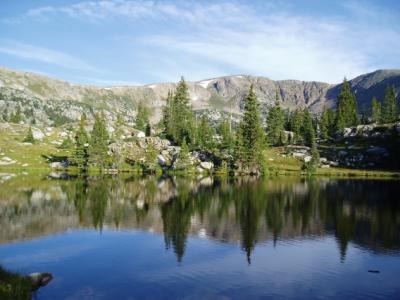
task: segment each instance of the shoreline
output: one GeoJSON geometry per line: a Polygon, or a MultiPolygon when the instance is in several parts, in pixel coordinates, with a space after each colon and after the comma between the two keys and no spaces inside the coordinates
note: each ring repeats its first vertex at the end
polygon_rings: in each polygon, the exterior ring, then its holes
{"type": "MultiPolygon", "coordinates": [[[[0,169],[0,173],[15,173],[19,175],[32,175],[36,174],[41,175],[47,175],[51,173],[73,175],[77,176],[84,175],[127,175],[150,176],[169,176],[190,177],[202,175],[205,176],[222,177],[233,178],[252,177],[252,175],[246,174],[235,174],[215,171],[213,172],[186,172],[169,170],[162,172],[149,173],[136,169],[123,169],[119,170],[115,169],[109,169],[89,168],[86,172],[82,172],[75,168],[64,168],[60,169],[48,168],[7,167],[2,166],[0,169]]],[[[262,178],[285,177],[318,178],[352,178],[375,179],[383,178],[384,179],[400,179],[400,172],[395,171],[381,170],[350,169],[340,168],[318,168],[316,172],[310,173],[298,170],[268,169],[265,174],[254,176],[262,178]]]]}

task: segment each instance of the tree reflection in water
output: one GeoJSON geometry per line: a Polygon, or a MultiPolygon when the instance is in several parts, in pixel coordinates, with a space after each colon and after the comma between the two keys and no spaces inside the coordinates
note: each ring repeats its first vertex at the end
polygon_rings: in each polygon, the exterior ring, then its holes
{"type": "Polygon", "coordinates": [[[400,190],[398,181],[331,180],[313,180],[285,179],[262,180],[251,178],[229,179],[212,178],[190,179],[168,177],[162,178],[105,177],[78,177],[65,180],[53,180],[43,179],[16,181],[0,192],[0,235],[2,243],[17,239],[28,239],[71,228],[93,227],[101,231],[104,227],[133,228],[163,233],[167,250],[172,247],[179,263],[184,259],[188,236],[199,236],[230,243],[239,241],[250,265],[252,253],[258,243],[271,241],[275,244],[289,239],[320,238],[328,235],[336,237],[342,262],[345,262],[347,246],[351,242],[371,251],[388,252],[399,249],[400,233],[399,203],[396,198],[400,190]],[[46,224],[54,224],[51,228],[46,224]]]}

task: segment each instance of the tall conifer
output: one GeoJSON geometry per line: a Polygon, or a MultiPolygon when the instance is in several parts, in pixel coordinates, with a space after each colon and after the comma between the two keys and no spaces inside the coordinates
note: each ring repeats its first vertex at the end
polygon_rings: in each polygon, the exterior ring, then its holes
{"type": "Polygon", "coordinates": [[[383,98],[381,112],[382,122],[386,123],[390,123],[395,121],[398,117],[398,108],[394,86],[388,86],[385,91],[384,100],[383,98]]]}
{"type": "Polygon", "coordinates": [[[89,150],[89,157],[91,162],[96,165],[102,167],[106,166],[108,151],[108,141],[109,137],[106,126],[105,122],[105,118],[103,114],[99,113],[95,115],[95,120],[91,134],[89,150]]]}

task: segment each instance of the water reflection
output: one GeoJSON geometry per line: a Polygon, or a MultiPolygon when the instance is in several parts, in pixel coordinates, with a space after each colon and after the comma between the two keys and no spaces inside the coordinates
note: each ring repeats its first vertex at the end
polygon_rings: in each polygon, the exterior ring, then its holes
{"type": "Polygon", "coordinates": [[[350,242],[369,251],[389,254],[398,252],[400,240],[400,208],[396,196],[400,193],[399,181],[327,180],[311,180],[289,179],[259,180],[250,178],[232,179],[205,178],[189,179],[168,177],[158,178],[112,177],[80,177],[61,179],[33,178],[25,176],[12,178],[0,184],[0,242],[4,244],[13,241],[31,239],[76,228],[94,228],[102,232],[105,228],[128,229],[138,229],[164,234],[165,248],[173,250],[179,263],[184,260],[188,236],[213,239],[226,243],[239,243],[249,264],[255,247],[258,243],[270,242],[275,245],[289,240],[314,239],[329,235],[336,238],[342,262],[345,262],[347,249],[350,242]]]}

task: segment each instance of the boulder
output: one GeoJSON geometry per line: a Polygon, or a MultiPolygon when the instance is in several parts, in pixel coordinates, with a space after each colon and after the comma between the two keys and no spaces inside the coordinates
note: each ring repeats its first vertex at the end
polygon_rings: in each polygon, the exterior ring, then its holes
{"type": "Polygon", "coordinates": [[[137,131],[136,137],[141,138],[145,138],[146,136],[144,132],[140,131],[138,133],[137,131]]]}
{"type": "Polygon", "coordinates": [[[38,289],[47,285],[53,278],[52,274],[50,273],[31,273],[29,276],[29,277],[31,281],[32,290],[34,291],[38,289]]]}
{"type": "Polygon", "coordinates": [[[60,169],[64,167],[62,162],[51,162],[50,165],[51,168],[56,169],[60,169]]]}
{"type": "Polygon", "coordinates": [[[43,132],[39,129],[35,128],[32,128],[32,132],[34,139],[38,140],[42,140],[45,136],[43,132]]]}
{"type": "Polygon", "coordinates": [[[294,152],[293,151],[292,156],[295,157],[301,158],[305,156],[306,154],[302,152],[294,152]]]}
{"type": "Polygon", "coordinates": [[[206,162],[204,161],[200,163],[200,166],[202,169],[210,171],[214,166],[212,162],[206,162]]]}
{"type": "Polygon", "coordinates": [[[339,162],[335,161],[331,161],[330,164],[330,166],[336,167],[339,166],[339,162]]]}
{"type": "Polygon", "coordinates": [[[308,163],[309,162],[313,159],[312,158],[311,156],[304,156],[303,160],[304,158],[304,162],[308,163]]]}
{"type": "Polygon", "coordinates": [[[158,154],[157,161],[158,159],[158,164],[161,166],[165,166],[167,164],[167,160],[161,153],[159,156],[158,154]]]}

